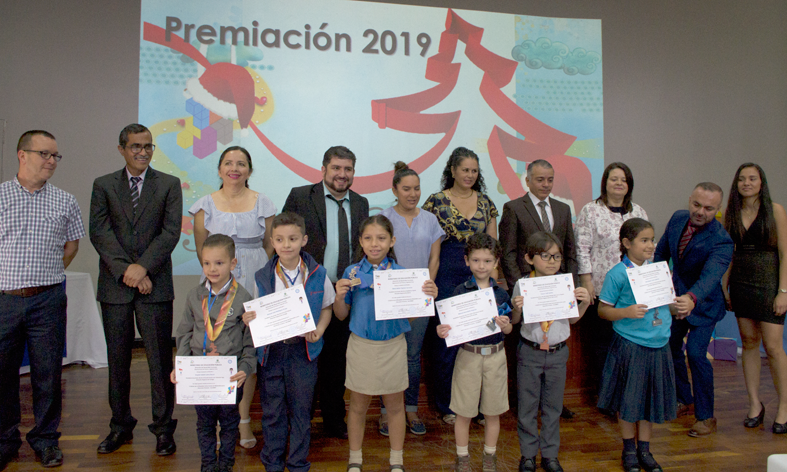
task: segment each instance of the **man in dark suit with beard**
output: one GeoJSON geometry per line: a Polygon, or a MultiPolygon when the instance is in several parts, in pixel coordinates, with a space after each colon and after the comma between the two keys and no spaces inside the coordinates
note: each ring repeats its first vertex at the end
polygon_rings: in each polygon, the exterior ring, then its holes
{"type": "MultiPolygon", "coordinates": [[[[359,246],[358,228],[369,215],[369,205],[367,199],[350,190],[353,181],[356,156],[345,146],[334,146],[325,151],[321,169],[324,178],[321,182],[292,189],[283,208],[283,212],[294,212],[305,218],[308,241],[304,249],[327,269],[328,276],[334,284],[341,278],[346,267],[355,260],[353,255],[359,246]]],[[[325,344],[319,359],[318,379],[320,386],[320,405],[326,434],[332,437],[347,438],[347,429],[345,418],[344,387],[347,343],[349,338],[349,317],[344,321],[333,319],[323,335],[325,344]]]]}

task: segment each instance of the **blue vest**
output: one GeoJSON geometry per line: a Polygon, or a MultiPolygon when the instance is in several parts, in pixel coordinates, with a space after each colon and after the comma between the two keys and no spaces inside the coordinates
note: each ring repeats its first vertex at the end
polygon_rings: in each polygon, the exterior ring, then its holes
{"type": "MultiPolygon", "coordinates": [[[[313,315],[315,324],[319,323],[323,300],[325,279],[327,275],[326,269],[315,261],[308,253],[301,251],[300,255],[308,269],[308,274],[304,274],[304,287],[309,305],[313,315]]],[[[259,295],[264,296],[275,292],[275,280],[276,276],[275,268],[279,258],[276,254],[262,269],[255,273],[255,279],[259,295]]],[[[307,354],[310,361],[315,360],[322,350],[324,342],[322,336],[317,342],[311,343],[303,339],[307,349],[307,354]]],[[[268,345],[256,348],[256,353],[259,364],[264,366],[267,356],[268,345]]]]}

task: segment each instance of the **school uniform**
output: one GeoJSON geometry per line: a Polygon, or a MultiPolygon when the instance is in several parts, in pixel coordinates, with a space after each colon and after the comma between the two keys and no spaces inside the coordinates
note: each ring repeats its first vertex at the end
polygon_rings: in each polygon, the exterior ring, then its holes
{"type": "MultiPolygon", "coordinates": [[[[517,351],[518,419],[517,429],[521,455],[526,458],[535,457],[540,449],[542,458],[554,459],[558,457],[560,442],[559,420],[562,413],[569,348],[566,342],[570,335],[570,323],[568,319],[560,319],[552,322],[547,329],[546,336],[549,349],[541,349],[546,335],[541,323],[522,323],[517,351]],[[539,431],[537,417],[540,408],[541,414],[541,428],[539,431]]],[[[519,283],[514,284],[513,297],[522,296],[519,283]]],[[[572,274],[565,274],[569,281],[572,274]]]]}
{"type": "MultiPolygon", "coordinates": [[[[615,332],[602,375],[602,384],[597,407],[620,412],[620,418],[631,423],[643,420],[655,423],[663,423],[675,418],[677,401],[675,386],[675,377],[669,343],[672,317],[667,306],[648,310],[642,319],[624,318],[613,322],[613,328],[615,332]]],[[[619,309],[637,304],[627,276],[626,269],[634,266],[625,255],[623,261],[612,268],[607,274],[599,297],[601,302],[619,309]]]]}
{"type": "MultiPolygon", "coordinates": [[[[177,356],[193,356],[216,355],[237,357],[237,368],[248,376],[254,371],[254,349],[250,331],[242,321],[244,310],[243,303],[251,300],[251,296],[244,287],[231,278],[216,294],[208,281],[192,289],[187,296],[184,314],[176,332],[177,356]],[[208,309],[209,321],[215,334],[219,328],[215,325],[227,297],[233,299],[226,312],[226,318],[215,340],[210,340],[205,327],[204,310],[208,309]]],[[[235,461],[234,455],[235,445],[238,439],[240,416],[237,404],[242,397],[242,386],[236,391],[236,404],[228,405],[195,405],[197,416],[197,430],[202,462],[202,470],[212,470],[216,465],[224,468],[233,466],[235,461]],[[217,421],[221,427],[221,443],[218,458],[216,454],[217,443],[216,431],[217,421]]]]}
{"type": "Polygon", "coordinates": [[[411,330],[407,319],[400,319],[376,321],[375,316],[373,278],[373,270],[394,270],[403,268],[387,257],[377,265],[370,264],[365,257],[361,261],[346,268],[342,279],[360,279],[360,284],[350,289],[345,296],[345,303],[350,306],[350,328],[351,334],[347,350],[347,373],[345,385],[349,390],[368,395],[384,395],[404,391],[409,385],[408,378],[405,333],[411,330]]]}
{"type": "MultiPolygon", "coordinates": [[[[450,409],[457,414],[467,418],[472,418],[478,415],[479,411],[485,415],[497,416],[509,410],[507,365],[504,344],[505,334],[501,331],[485,337],[464,343],[458,351],[453,372],[450,409]]],[[[481,291],[492,290],[494,297],[498,316],[511,316],[510,296],[490,277],[489,281],[490,287],[481,291]]],[[[456,287],[453,296],[460,295],[480,290],[475,277],[471,276],[466,282],[456,287]]]]}
{"type": "MultiPolygon", "coordinates": [[[[307,342],[305,337],[298,336],[257,348],[258,372],[257,380],[263,414],[262,425],[264,439],[260,457],[267,471],[283,471],[285,467],[292,472],[306,471],[310,469],[308,458],[310,444],[311,410],[318,371],[317,359],[324,344],[322,337],[315,343],[307,342]],[[289,436],[289,456],[284,459],[289,436]]],[[[316,262],[308,253],[301,251],[299,266],[292,272],[279,264],[279,256],[274,256],[255,276],[258,293],[264,296],[302,283],[315,324],[319,323],[322,309],[334,304],[335,291],[324,267],[316,262]]]]}

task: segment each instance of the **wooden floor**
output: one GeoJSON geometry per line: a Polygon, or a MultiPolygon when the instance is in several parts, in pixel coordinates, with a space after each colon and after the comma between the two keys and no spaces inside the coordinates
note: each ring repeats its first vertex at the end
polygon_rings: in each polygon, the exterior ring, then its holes
{"type": "MultiPolygon", "coordinates": [[[[132,367],[132,409],[139,421],[133,442],[108,455],[98,455],[95,448],[109,431],[110,412],[107,401],[107,369],[96,370],[85,366],[68,366],[63,372],[64,411],[61,427],[62,435],[60,444],[66,461],[60,470],[99,471],[199,471],[200,455],[196,439],[196,416],[193,407],[177,406],[174,414],[180,423],[175,434],[178,450],[175,455],[162,458],[155,455],[155,438],[144,426],[150,422],[150,395],[144,351],[135,349],[132,367]]],[[[746,395],[740,363],[715,361],[717,434],[697,440],[686,435],[694,417],[684,417],[664,425],[656,425],[650,449],[666,471],[765,471],[769,454],[787,453],[787,435],[776,436],[769,431],[776,409],[776,397],[768,368],[762,370],[763,395],[766,411],[766,426],[753,430],[744,429],[741,422],[747,412],[746,395]]],[[[590,400],[576,390],[568,390],[565,403],[579,415],[576,419],[562,422],[560,460],[567,471],[620,471],[621,442],[616,424],[597,412],[590,400]]],[[[408,471],[453,471],[455,447],[452,428],[442,423],[427,405],[422,384],[421,418],[427,423],[428,435],[417,437],[408,432],[405,445],[405,465],[408,471]]],[[[312,431],[311,461],[313,471],[345,471],[348,454],[347,441],[323,437],[321,423],[316,419],[312,431]]],[[[388,471],[388,441],[375,431],[380,407],[374,402],[370,410],[364,447],[364,471],[388,471]]],[[[502,432],[498,443],[499,471],[516,471],[519,455],[515,415],[510,411],[502,417],[502,432]]],[[[236,447],[236,471],[264,471],[258,457],[260,443],[251,451],[236,447]]],[[[22,378],[23,434],[33,426],[29,375],[22,378]]],[[[8,465],[7,471],[41,470],[26,442],[17,460],[8,465]]],[[[472,425],[470,447],[474,470],[480,471],[483,430],[481,426],[472,425]]],[[[252,414],[255,433],[261,442],[259,405],[252,414]]]]}

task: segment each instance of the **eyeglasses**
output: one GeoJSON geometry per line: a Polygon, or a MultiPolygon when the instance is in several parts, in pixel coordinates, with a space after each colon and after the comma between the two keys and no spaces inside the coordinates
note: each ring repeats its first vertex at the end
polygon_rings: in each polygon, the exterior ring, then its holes
{"type": "Polygon", "coordinates": [[[561,262],[562,258],[562,255],[558,254],[552,254],[544,252],[543,252],[539,254],[540,258],[544,261],[548,261],[553,260],[556,262],[561,262]]]}
{"type": "Polygon", "coordinates": [[[52,153],[48,151],[26,150],[22,150],[25,152],[31,152],[39,154],[44,160],[48,160],[50,157],[54,159],[56,161],[54,162],[59,162],[62,158],[63,156],[61,154],[57,153],[52,153]]]}
{"type": "Polygon", "coordinates": [[[139,145],[141,144],[133,144],[125,147],[129,149],[134,153],[140,153],[143,149],[149,154],[153,152],[155,150],[156,146],[153,144],[139,145]]]}

